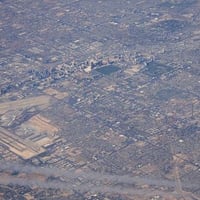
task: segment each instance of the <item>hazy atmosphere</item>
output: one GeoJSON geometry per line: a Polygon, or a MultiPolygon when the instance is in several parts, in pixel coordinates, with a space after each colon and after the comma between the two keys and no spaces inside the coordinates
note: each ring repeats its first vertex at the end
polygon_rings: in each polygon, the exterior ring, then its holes
{"type": "Polygon", "coordinates": [[[200,62],[200,0],[33,0],[0,0],[0,200],[200,200],[200,62]]]}

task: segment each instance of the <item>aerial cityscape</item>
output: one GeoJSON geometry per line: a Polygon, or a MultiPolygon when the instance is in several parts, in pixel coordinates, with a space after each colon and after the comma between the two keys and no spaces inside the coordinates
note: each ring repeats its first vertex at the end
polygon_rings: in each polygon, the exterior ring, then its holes
{"type": "Polygon", "coordinates": [[[0,0],[0,200],[200,200],[200,61],[200,0],[195,0],[42,0],[20,0],[16,1],[8,0],[0,0]]]}

